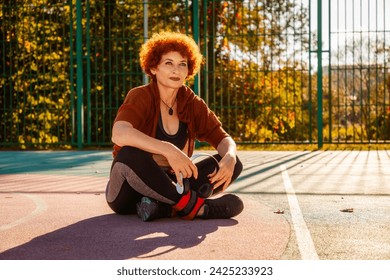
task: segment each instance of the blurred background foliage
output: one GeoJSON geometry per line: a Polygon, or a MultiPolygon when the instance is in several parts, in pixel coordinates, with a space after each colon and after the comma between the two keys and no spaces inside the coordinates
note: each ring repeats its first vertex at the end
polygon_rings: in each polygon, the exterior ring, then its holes
{"type": "Polygon", "coordinates": [[[11,148],[71,148],[82,142],[83,147],[111,146],[111,127],[118,108],[131,88],[143,84],[144,78],[138,62],[138,51],[145,38],[145,7],[147,7],[147,36],[162,30],[179,31],[195,37],[205,58],[205,62],[197,78],[187,83],[204,99],[220,118],[228,132],[241,144],[316,143],[318,129],[323,130],[324,140],[330,143],[386,142],[390,137],[389,77],[388,73],[389,47],[381,37],[367,45],[363,38],[345,42],[346,47],[329,55],[329,65],[323,68],[323,128],[317,125],[317,70],[314,64],[317,32],[310,29],[310,1],[268,0],[243,0],[225,1],[209,0],[149,1],[145,6],[145,1],[105,0],[81,1],[81,10],[77,11],[76,0],[3,0],[0,5],[0,146],[11,148]],[[371,62],[367,63],[362,59],[348,63],[342,58],[352,52],[355,56],[364,54],[368,49],[372,52],[371,62]],[[81,20],[82,46],[77,48],[77,17],[81,20]],[[77,77],[77,55],[82,55],[82,77],[77,77]],[[81,90],[76,87],[80,78],[83,82],[81,90]],[[76,104],[82,99],[81,110],[76,104]],[[81,125],[83,133],[77,133],[81,125]],[[81,114],[81,121],[76,117],[81,114]]]}

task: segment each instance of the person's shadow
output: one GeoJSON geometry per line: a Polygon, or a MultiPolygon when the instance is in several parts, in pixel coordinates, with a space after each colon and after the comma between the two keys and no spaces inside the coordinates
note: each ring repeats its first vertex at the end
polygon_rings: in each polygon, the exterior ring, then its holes
{"type": "Polygon", "coordinates": [[[207,235],[215,231],[221,226],[231,226],[237,224],[236,220],[231,219],[223,220],[205,220],[185,221],[178,218],[157,220],[152,222],[143,222],[134,215],[128,216],[122,216],[114,214],[108,214],[87,219],[35,238],[28,242],[0,253],[0,259],[15,260],[96,260],[100,259],[113,260],[136,258],[146,258],[156,255],[153,251],[161,247],[167,247],[171,249],[156,254],[164,254],[177,248],[189,248],[197,245],[204,241],[207,235]]]}

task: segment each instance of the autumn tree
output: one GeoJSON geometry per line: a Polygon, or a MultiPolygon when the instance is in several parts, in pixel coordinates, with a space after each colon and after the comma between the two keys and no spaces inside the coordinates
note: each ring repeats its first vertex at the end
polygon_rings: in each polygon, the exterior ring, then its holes
{"type": "Polygon", "coordinates": [[[262,1],[248,0],[246,1],[206,1],[208,7],[202,7],[207,14],[203,15],[202,30],[207,30],[207,34],[202,35],[205,39],[203,45],[207,55],[207,65],[203,73],[204,97],[223,120],[230,132],[234,133],[237,140],[244,141],[264,142],[271,141],[302,141],[308,139],[307,131],[302,130],[307,124],[309,112],[302,112],[303,100],[308,98],[308,90],[307,86],[308,74],[306,62],[301,59],[308,48],[308,18],[307,7],[300,5],[295,1],[280,0],[276,1],[262,1]]]}
{"type": "Polygon", "coordinates": [[[326,124],[330,126],[331,141],[359,141],[363,142],[370,141],[382,141],[390,138],[389,130],[390,124],[389,116],[390,108],[388,103],[389,97],[389,88],[387,84],[389,79],[388,63],[386,56],[387,50],[383,46],[387,45],[384,40],[377,38],[364,37],[349,41],[347,46],[338,48],[334,55],[334,59],[335,63],[331,65],[331,75],[326,79],[330,79],[330,88],[326,91],[330,93],[326,101],[329,105],[329,120],[326,124]]]}
{"type": "Polygon", "coordinates": [[[69,23],[70,13],[69,6],[53,1],[38,0],[28,3],[18,0],[16,1],[4,1],[0,6],[0,31],[3,54],[1,55],[2,75],[0,79],[1,93],[1,102],[4,107],[1,118],[1,125],[3,132],[1,142],[19,142],[23,149],[28,144],[40,148],[44,148],[54,143],[68,142],[70,138],[71,128],[70,124],[71,114],[70,104],[71,88],[69,73],[69,54],[70,46],[68,28],[64,23],[69,23]]]}

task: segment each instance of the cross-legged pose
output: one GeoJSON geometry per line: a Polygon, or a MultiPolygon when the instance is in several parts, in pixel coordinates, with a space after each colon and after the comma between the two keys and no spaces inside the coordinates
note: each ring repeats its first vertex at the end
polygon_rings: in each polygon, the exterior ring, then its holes
{"type": "Polygon", "coordinates": [[[112,130],[112,140],[114,144],[114,157],[106,192],[106,201],[113,211],[119,214],[137,214],[144,221],[150,221],[159,218],[177,216],[187,219],[201,218],[206,219],[224,219],[233,217],[242,212],[244,206],[241,199],[236,195],[223,193],[242,171],[242,164],[236,154],[236,144],[223,128],[221,123],[204,101],[185,85],[185,81],[196,75],[200,68],[203,58],[195,41],[184,34],[171,32],[162,32],[152,36],[142,47],[140,53],[141,68],[152,79],[149,84],[131,89],[119,109],[112,130]],[[196,139],[208,143],[216,149],[217,154],[208,156],[203,155],[197,162],[192,159],[196,139]],[[213,198],[218,192],[222,194],[213,198]]]}

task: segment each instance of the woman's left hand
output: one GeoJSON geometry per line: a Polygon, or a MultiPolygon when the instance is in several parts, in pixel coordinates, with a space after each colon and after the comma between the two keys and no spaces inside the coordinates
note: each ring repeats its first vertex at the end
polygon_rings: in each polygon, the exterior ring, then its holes
{"type": "Polygon", "coordinates": [[[227,188],[230,183],[232,179],[233,174],[236,162],[236,157],[232,156],[232,155],[228,153],[220,160],[219,165],[219,170],[216,172],[211,173],[213,174],[209,174],[210,183],[215,183],[214,187],[212,188],[216,189],[220,186],[222,186],[222,191],[223,191],[227,188]]]}

